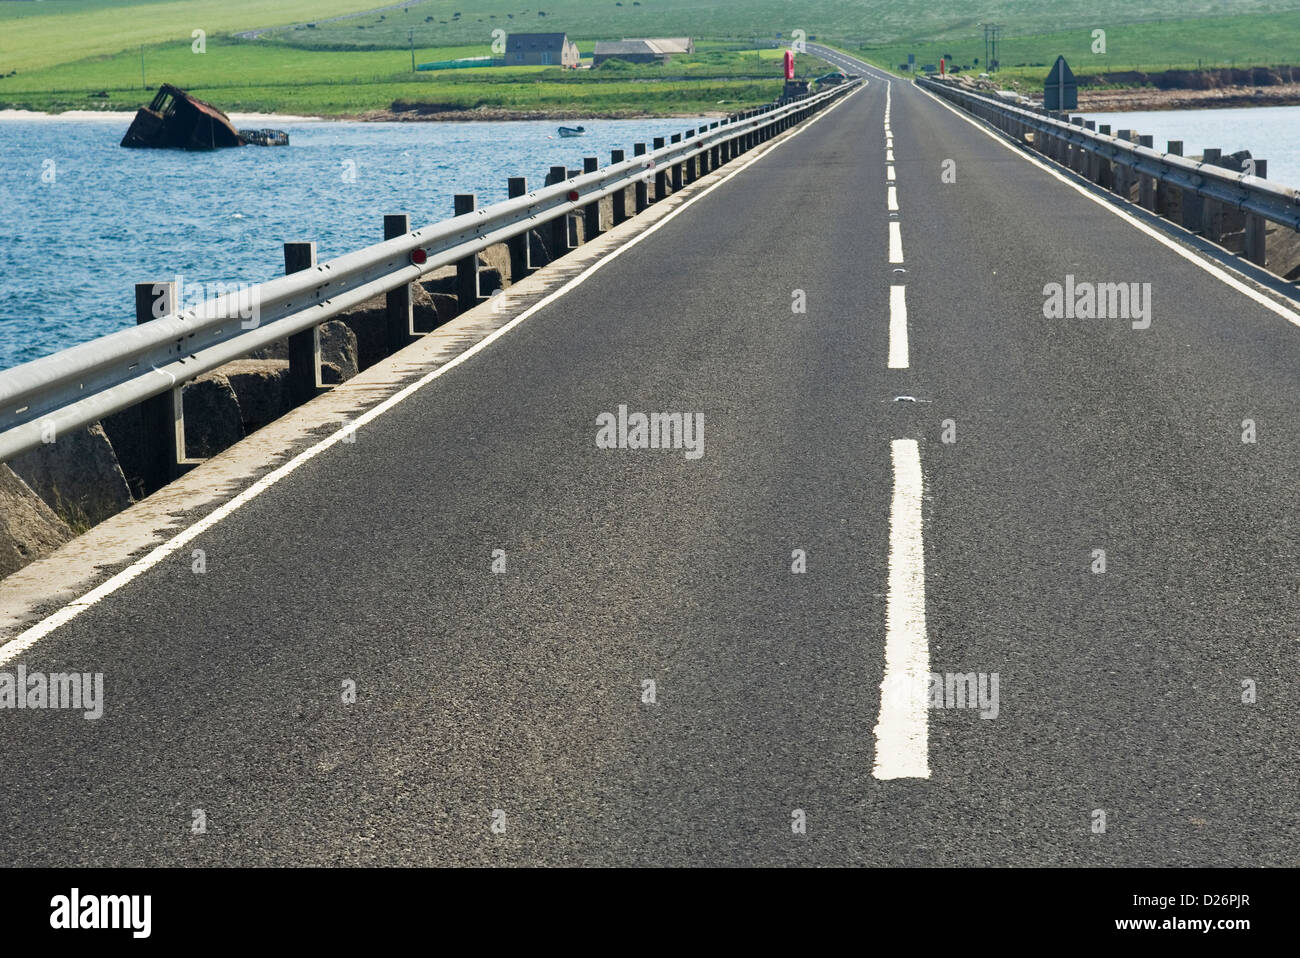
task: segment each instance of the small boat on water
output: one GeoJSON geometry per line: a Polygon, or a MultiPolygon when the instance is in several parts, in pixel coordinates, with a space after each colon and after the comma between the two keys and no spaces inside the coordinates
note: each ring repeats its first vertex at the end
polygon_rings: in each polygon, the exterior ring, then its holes
{"type": "Polygon", "coordinates": [[[586,136],[587,132],[583,126],[571,127],[560,126],[558,130],[559,135],[564,138],[586,136]]]}

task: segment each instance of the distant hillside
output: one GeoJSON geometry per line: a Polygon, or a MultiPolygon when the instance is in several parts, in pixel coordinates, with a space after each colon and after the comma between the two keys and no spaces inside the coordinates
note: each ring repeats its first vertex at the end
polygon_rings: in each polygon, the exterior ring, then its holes
{"type": "Polygon", "coordinates": [[[380,4],[361,0],[147,0],[0,0],[0,75],[15,69],[20,72],[122,51],[139,45],[190,39],[196,28],[212,35],[254,28],[291,24],[306,19],[373,8],[380,4]]]}
{"type": "Polygon", "coordinates": [[[425,0],[406,9],[388,10],[343,21],[269,32],[266,37],[296,45],[341,48],[352,46],[395,47],[405,46],[412,31],[416,46],[462,45],[490,42],[492,29],[526,32],[560,31],[578,39],[687,34],[705,38],[771,38],[797,30],[860,43],[884,43],[909,40],[954,38],[982,34],[982,22],[999,22],[1007,36],[1073,29],[1108,28],[1147,21],[1300,10],[1300,0],[799,0],[591,0],[537,0],[536,4],[511,0],[425,0]]]}
{"type": "Polygon", "coordinates": [[[121,52],[142,45],[185,41],[199,28],[209,35],[254,33],[263,40],[329,49],[475,46],[491,43],[493,30],[566,32],[578,40],[630,36],[692,35],[696,37],[771,42],[796,30],[857,46],[969,39],[982,35],[982,22],[999,22],[1006,38],[1073,30],[1113,29],[1133,24],[1219,16],[1300,11],[1300,0],[867,0],[573,0],[411,0],[406,6],[379,0],[0,0],[0,75],[121,52]]]}

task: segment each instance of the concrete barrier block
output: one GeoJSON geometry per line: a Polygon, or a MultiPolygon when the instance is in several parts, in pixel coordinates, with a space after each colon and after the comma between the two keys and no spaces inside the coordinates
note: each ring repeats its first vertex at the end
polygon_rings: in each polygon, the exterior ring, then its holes
{"type": "Polygon", "coordinates": [[[237,397],[228,379],[220,373],[212,372],[199,377],[184,387],[182,397],[184,405],[186,456],[209,459],[244,438],[242,415],[237,397]]]}
{"type": "Polygon", "coordinates": [[[128,508],[134,500],[110,440],[103,427],[96,424],[58,437],[54,441],[12,460],[8,465],[61,519],[74,529],[84,530],[128,508]]]}
{"type": "Polygon", "coordinates": [[[0,464],[0,579],[56,550],[74,536],[73,530],[16,474],[8,466],[0,464]]]}
{"type": "MultiPolygon", "coordinates": [[[[355,332],[340,318],[326,322],[319,327],[322,361],[334,364],[341,370],[345,378],[351,378],[360,370],[357,339],[355,332]]],[[[248,358],[258,360],[288,360],[288,340],[282,340],[267,347],[253,352],[248,358]]],[[[382,297],[377,301],[382,303],[382,297]]]]}
{"type": "Polygon", "coordinates": [[[216,371],[226,377],[238,399],[244,433],[249,434],[276,420],[291,409],[288,387],[288,363],[287,359],[253,359],[237,361],[221,367],[216,371]]]}
{"type": "Polygon", "coordinates": [[[533,268],[540,268],[550,263],[551,259],[545,239],[538,230],[529,231],[528,237],[530,262],[533,268]]]}
{"type": "Polygon", "coordinates": [[[512,272],[509,247],[503,243],[490,246],[479,254],[480,280],[480,288],[489,295],[493,289],[508,289],[514,280],[512,272]]]}

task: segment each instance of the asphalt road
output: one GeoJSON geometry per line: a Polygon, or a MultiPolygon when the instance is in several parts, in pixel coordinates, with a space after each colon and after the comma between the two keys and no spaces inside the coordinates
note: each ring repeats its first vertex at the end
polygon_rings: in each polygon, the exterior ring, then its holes
{"type": "Polygon", "coordinates": [[[67,712],[0,711],[0,859],[8,864],[1291,865],[1298,864],[1297,517],[1294,471],[1300,330],[999,144],[911,85],[874,76],[867,89],[707,196],[543,311],[200,536],[208,571],[195,575],[187,548],[47,636],[19,660],[28,670],[104,672],[106,711],[98,722],[67,712]],[[902,588],[921,603],[928,670],[999,677],[996,718],[969,707],[923,710],[925,776],[881,777],[877,742],[889,641],[914,641],[918,625],[894,622],[902,588]],[[1044,318],[1044,285],[1077,281],[1150,283],[1151,322],[1044,318]],[[597,448],[597,416],[634,411],[703,414],[703,451],[597,448]],[[908,525],[900,519],[896,441],[914,440],[923,478],[923,569],[903,581],[908,525]],[[891,368],[891,286],[906,287],[907,368],[891,368]],[[898,223],[902,263],[891,262],[890,222],[898,223]],[[793,550],[806,551],[806,573],[792,573],[793,550]],[[894,162],[885,153],[888,98],[894,162]]]}

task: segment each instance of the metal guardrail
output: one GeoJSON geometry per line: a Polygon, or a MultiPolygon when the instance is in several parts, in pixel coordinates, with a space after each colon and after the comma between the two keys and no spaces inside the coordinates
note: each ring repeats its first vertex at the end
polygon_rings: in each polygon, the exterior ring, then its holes
{"type": "Polygon", "coordinates": [[[1035,149],[1065,163],[1069,156],[1053,156],[1053,152],[1078,150],[1196,196],[1295,230],[1300,230],[1300,191],[1274,184],[1258,176],[1226,169],[1211,162],[1189,159],[1086,128],[1081,119],[1067,122],[945,83],[918,77],[915,84],[953,102],[1023,141],[1026,132],[1035,133],[1035,149]]]}
{"type": "Polygon", "coordinates": [[[265,283],[205,301],[192,309],[175,312],[0,372],[0,463],[62,435],[169,392],[177,393],[186,382],[265,347],[315,327],[376,296],[403,288],[442,267],[474,259],[481,251],[587,209],[602,198],[645,182],[708,152],[710,170],[816,113],[855,86],[855,82],[716,122],[678,142],[589,173],[419,229],[265,283]],[[249,327],[250,305],[258,314],[249,327]]]}

